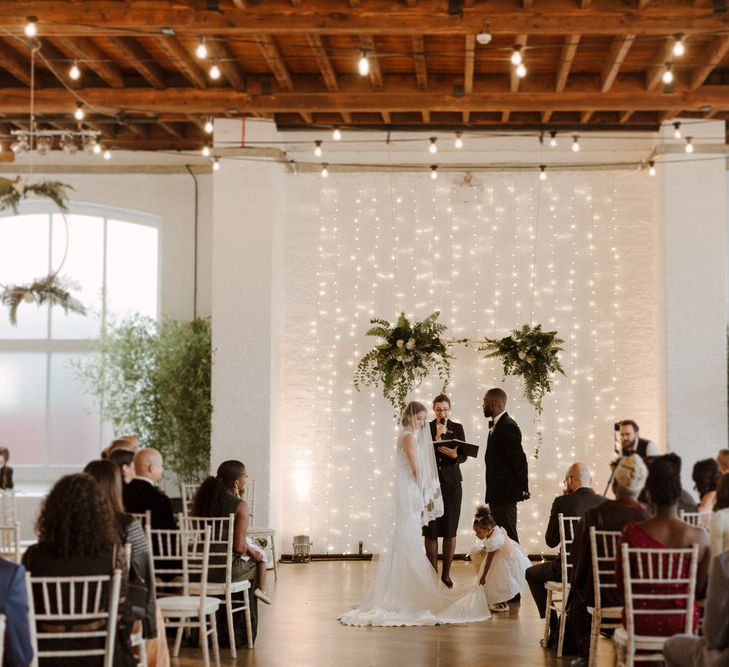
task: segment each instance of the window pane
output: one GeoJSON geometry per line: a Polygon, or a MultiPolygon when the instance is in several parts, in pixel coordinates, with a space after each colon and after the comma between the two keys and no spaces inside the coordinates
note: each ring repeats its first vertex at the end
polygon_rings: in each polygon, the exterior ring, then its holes
{"type": "Polygon", "coordinates": [[[83,359],[85,354],[52,353],[51,358],[49,418],[50,448],[50,464],[55,465],[84,465],[90,460],[99,458],[100,450],[100,421],[91,398],[84,393],[71,367],[71,362],[83,359]]]}
{"type": "Polygon", "coordinates": [[[46,383],[47,355],[43,353],[21,353],[0,353],[0,438],[2,445],[10,449],[11,457],[11,464],[44,464],[44,450],[46,405],[46,383]]]}
{"type": "Polygon", "coordinates": [[[109,219],[107,231],[107,312],[115,318],[123,317],[135,312],[155,318],[157,317],[158,285],[158,231],[155,227],[109,219]]]}
{"type": "MultiPolygon", "coordinates": [[[[103,272],[103,218],[78,215],[69,215],[68,254],[60,274],[72,280],[79,289],[70,289],[72,296],[82,302],[87,309],[87,316],[74,313],[65,313],[61,307],[51,308],[51,337],[55,339],[62,338],[93,338],[98,334],[99,323],[97,315],[101,310],[102,304],[103,272]]],[[[54,270],[59,266],[66,248],[67,233],[63,217],[56,213],[53,217],[52,230],[53,256],[52,266],[54,270]]]]}
{"type": "MultiPolygon", "coordinates": [[[[26,284],[49,273],[49,216],[45,214],[36,214],[5,217],[0,217],[0,284],[26,284]]],[[[0,306],[0,338],[10,339],[47,338],[47,306],[40,308],[35,304],[23,303],[18,307],[17,326],[10,326],[7,306],[0,306]]]]}

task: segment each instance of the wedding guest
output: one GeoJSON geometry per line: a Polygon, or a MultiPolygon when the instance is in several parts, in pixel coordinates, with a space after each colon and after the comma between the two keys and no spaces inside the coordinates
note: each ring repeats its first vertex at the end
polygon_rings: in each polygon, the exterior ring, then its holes
{"type": "Polygon", "coordinates": [[[632,419],[626,419],[618,422],[620,443],[623,457],[635,452],[642,458],[656,456],[660,454],[658,446],[655,442],[640,437],[639,428],[638,424],[632,419]]]}
{"type": "Polygon", "coordinates": [[[111,453],[119,449],[130,451],[135,455],[139,450],[139,441],[137,437],[133,435],[123,435],[113,440],[102,452],[102,459],[108,458],[111,453]]]}
{"type": "Polygon", "coordinates": [[[161,479],[164,469],[162,455],[154,448],[144,448],[135,454],[134,459],[135,477],[123,486],[123,502],[125,510],[130,513],[142,513],[151,510],[151,527],[155,529],[176,529],[177,525],[170,498],[156,486],[161,479]]]}
{"type": "Polygon", "coordinates": [[[28,614],[29,606],[25,582],[25,567],[0,557],[0,614],[4,615],[6,623],[4,645],[3,658],[2,663],[4,667],[27,667],[31,662],[33,654],[28,614]]]}
{"type": "Polygon", "coordinates": [[[108,459],[116,464],[120,469],[123,484],[127,484],[135,477],[134,458],[134,453],[129,450],[121,449],[115,449],[108,457],[108,459]]]}
{"type": "MultiPolygon", "coordinates": [[[[654,458],[651,464],[646,483],[647,494],[653,510],[653,516],[645,521],[627,524],[623,529],[616,557],[616,577],[618,586],[622,591],[623,583],[621,545],[626,544],[631,547],[656,549],[689,548],[694,544],[699,544],[699,559],[696,586],[697,596],[704,590],[709,556],[707,531],[680,520],[677,507],[681,491],[680,472],[680,458],[675,453],[654,458]]],[[[681,632],[684,626],[683,619],[677,614],[639,614],[634,617],[635,632],[640,635],[669,636],[681,632]]],[[[676,583],[645,585],[645,593],[657,593],[676,592],[676,583]]],[[[652,600],[634,600],[635,608],[651,608],[652,600]]],[[[686,559],[681,576],[687,576],[689,563],[686,559]]],[[[698,620],[698,608],[695,609],[694,626],[698,620]]],[[[677,599],[676,609],[684,603],[677,599]]]]}
{"type": "MultiPolygon", "coordinates": [[[[644,487],[648,474],[648,468],[641,457],[632,455],[619,459],[611,487],[616,500],[607,500],[587,510],[578,523],[572,548],[574,560],[568,605],[568,627],[573,633],[579,658],[572,661],[572,667],[583,667],[589,663],[590,638],[592,618],[587,608],[594,604],[594,593],[590,537],[590,527],[607,531],[621,531],[627,523],[638,522],[651,518],[648,509],[637,500],[644,487]]],[[[624,603],[622,592],[617,589],[607,589],[601,592],[601,605],[622,607],[624,603]]]]}
{"type": "Polygon", "coordinates": [[[711,517],[709,530],[710,542],[710,550],[713,557],[729,550],[729,474],[724,474],[718,481],[716,493],[716,500],[714,508],[714,512],[711,517]]]}
{"type": "Polygon", "coordinates": [[[530,561],[520,545],[509,538],[505,530],[497,525],[489,508],[481,506],[477,509],[473,524],[473,529],[479,539],[483,540],[482,551],[487,554],[482,562],[478,577],[478,585],[482,587],[491,612],[509,612],[508,603],[525,585],[525,571],[529,567],[530,561]]]}
{"type": "Polygon", "coordinates": [[[679,634],[669,638],[663,645],[663,652],[667,667],[721,667],[729,665],[729,594],[729,552],[725,552],[713,558],[709,575],[702,630],[702,636],[679,634]]]}
{"type": "MultiPolygon", "coordinates": [[[[33,577],[108,575],[115,569],[125,570],[125,553],[117,528],[112,507],[96,480],[84,472],[63,476],[53,487],[43,503],[37,523],[38,543],[29,547],[23,557],[23,564],[33,577]]],[[[114,666],[134,667],[136,663],[129,640],[130,609],[127,604],[121,602],[114,653],[114,666]]],[[[69,649],[89,649],[90,639],[80,640],[63,636],[73,631],[73,623],[63,622],[58,638],[41,643],[40,650],[69,649]]],[[[93,657],[85,658],[79,657],[73,660],[73,665],[99,665],[100,659],[93,657]]],[[[43,613],[45,606],[43,597],[36,588],[34,600],[36,612],[43,613]]],[[[125,597],[127,583],[123,582],[121,598],[125,597]]]]}
{"type": "MultiPolygon", "coordinates": [[[[592,478],[590,469],[583,463],[574,463],[568,469],[564,479],[563,494],[554,499],[544,539],[550,548],[560,545],[560,539],[558,515],[561,513],[565,517],[581,516],[584,512],[604,501],[604,497],[599,495],[591,488],[592,478]]],[[[561,582],[562,578],[560,558],[530,566],[526,572],[526,579],[541,618],[545,618],[547,595],[545,585],[547,581],[561,582]]],[[[556,644],[556,633],[552,632],[549,646],[556,644]]],[[[552,614],[553,620],[549,623],[556,628],[556,615],[552,614]]],[[[571,546],[567,553],[568,559],[573,552],[571,546]]]]}
{"type": "Polygon", "coordinates": [[[522,447],[521,432],[517,424],[506,412],[507,395],[501,388],[492,388],[485,395],[483,401],[483,412],[488,421],[489,431],[485,455],[486,501],[498,525],[504,528],[511,539],[518,542],[516,503],[528,500],[530,496],[528,485],[528,463],[522,447]]]}
{"type": "Polygon", "coordinates": [[[0,490],[11,490],[14,488],[13,475],[13,469],[8,465],[9,457],[9,449],[4,447],[0,447],[0,490]]]}
{"type": "MultiPolygon", "coordinates": [[[[467,456],[459,453],[457,448],[442,445],[437,447],[435,455],[444,506],[444,514],[422,528],[427,556],[436,571],[438,558],[438,538],[443,538],[443,566],[441,576],[443,583],[450,588],[454,587],[450,577],[450,571],[456,547],[456,538],[459,522],[462,498],[462,476],[459,465],[466,460],[467,456]]],[[[430,422],[431,437],[435,443],[445,440],[455,439],[465,441],[464,426],[450,420],[451,403],[448,395],[442,394],[433,399],[433,410],[436,418],[430,422]]]]}
{"type": "Polygon", "coordinates": [[[716,488],[720,473],[719,466],[715,459],[711,458],[707,458],[696,462],[691,475],[700,498],[698,508],[698,512],[709,512],[713,511],[716,494],[716,488]]]}
{"type": "MultiPolygon", "coordinates": [[[[192,500],[191,515],[203,517],[226,517],[231,514],[235,515],[234,523],[232,577],[234,581],[250,580],[254,598],[271,605],[271,600],[265,592],[266,562],[264,555],[247,536],[249,521],[249,512],[247,502],[242,498],[247,478],[247,474],[243,463],[236,460],[228,460],[220,464],[215,477],[209,476],[201,485],[192,500]]],[[[257,609],[255,604],[251,604],[251,615],[254,637],[257,629],[257,609]]],[[[211,581],[223,580],[224,572],[217,568],[212,572],[211,581]]],[[[236,630],[236,644],[239,644],[238,632],[244,632],[243,622],[236,630]]],[[[245,638],[241,634],[240,643],[244,642],[245,638]]]]}
{"type": "Polygon", "coordinates": [[[721,449],[717,456],[717,463],[719,466],[720,471],[722,475],[729,473],[729,449],[721,449]]]}

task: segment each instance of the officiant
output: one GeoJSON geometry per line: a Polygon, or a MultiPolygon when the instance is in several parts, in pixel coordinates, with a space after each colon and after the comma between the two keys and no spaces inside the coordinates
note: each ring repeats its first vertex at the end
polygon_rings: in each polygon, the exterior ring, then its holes
{"type": "MultiPolygon", "coordinates": [[[[423,532],[426,554],[437,573],[438,551],[438,538],[442,538],[443,566],[440,580],[450,588],[454,585],[450,578],[450,570],[454,555],[462,500],[462,476],[459,465],[467,459],[466,454],[459,453],[457,449],[443,445],[436,447],[435,454],[444,505],[444,514],[423,527],[423,532]]],[[[454,439],[465,441],[463,425],[450,420],[451,404],[449,397],[442,394],[433,399],[433,410],[436,418],[430,422],[431,437],[435,443],[454,439]]]]}

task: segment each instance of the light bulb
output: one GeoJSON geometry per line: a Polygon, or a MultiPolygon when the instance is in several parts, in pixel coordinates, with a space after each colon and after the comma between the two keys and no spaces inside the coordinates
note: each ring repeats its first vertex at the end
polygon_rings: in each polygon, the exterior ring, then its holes
{"type": "Polygon", "coordinates": [[[208,117],[204,125],[204,129],[205,133],[210,134],[212,134],[214,129],[212,118],[208,117]]]}
{"type": "Polygon", "coordinates": [[[209,72],[210,79],[217,80],[221,77],[221,72],[217,64],[217,63],[214,62],[211,66],[209,72]]]}
{"type": "Polygon", "coordinates": [[[459,149],[463,148],[463,144],[462,133],[460,132],[456,132],[456,137],[454,143],[454,148],[459,149]]]}
{"type": "Polygon", "coordinates": [[[526,76],[527,72],[525,65],[521,62],[516,68],[515,72],[518,78],[523,78],[526,76]]]}
{"type": "Polygon", "coordinates": [[[97,155],[101,153],[102,151],[101,145],[97,142],[96,141],[93,145],[92,152],[97,155]]]}
{"type": "Polygon", "coordinates": [[[337,127],[336,126],[333,130],[332,135],[332,139],[335,141],[339,141],[342,139],[342,135],[341,130],[337,127]]]}
{"type": "Polygon", "coordinates": [[[208,145],[206,143],[201,150],[201,153],[203,157],[209,157],[210,155],[210,149],[208,145]]]}
{"type": "Polygon", "coordinates": [[[547,180],[546,166],[544,165],[540,165],[540,172],[539,176],[540,180],[544,181],[547,180]]]}
{"type": "Polygon", "coordinates": [[[665,85],[670,85],[674,81],[674,77],[670,63],[668,63],[664,72],[663,71],[662,80],[665,85]]]}
{"type": "Polygon", "coordinates": [[[112,156],[111,152],[109,149],[105,149],[103,153],[103,158],[106,160],[110,160],[112,156]]]}
{"type": "Polygon", "coordinates": [[[553,131],[550,131],[550,135],[549,146],[553,148],[556,148],[558,144],[557,139],[557,133],[555,130],[551,130],[553,131]]]}
{"type": "Polygon", "coordinates": [[[438,173],[437,169],[438,169],[437,165],[432,165],[431,168],[430,178],[435,181],[438,177],[438,173]]]}
{"type": "Polygon", "coordinates": [[[321,140],[316,140],[315,143],[314,154],[317,158],[322,156],[322,151],[321,144],[322,144],[321,140]]]}
{"type": "Polygon", "coordinates": [[[212,164],[212,167],[214,171],[219,171],[220,169],[220,165],[219,158],[215,157],[212,164]]]}
{"type": "Polygon", "coordinates": [[[325,163],[322,166],[321,173],[321,177],[323,178],[327,178],[329,174],[328,169],[328,165],[329,164],[325,163]]]}
{"type": "Polygon", "coordinates": [[[80,78],[81,74],[80,70],[78,66],[77,61],[74,61],[69,71],[69,77],[73,80],[77,80],[80,78]]]}
{"type": "Polygon", "coordinates": [[[82,103],[78,102],[76,108],[74,112],[74,116],[77,121],[81,121],[85,118],[85,114],[82,103]]]}
{"type": "Polygon", "coordinates": [[[206,45],[206,39],[204,36],[200,36],[198,43],[195,53],[197,58],[202,60],[208,57],[208,51],[206,45]]]}
{"type": "Polygon", "coordinates": [[[579,139],[578,135],[574,135],[573,138],[572,151],[575,152],[579,152],[581,148],[580,146],[579,139]]]}
{"type": "Polygon", "coordinates": [[[686,141],[685,150],[686,153],[693,153],[694,151],[694,147],[692,143],[692,137],[686,137],[686,141]]]}
{"type": "Polygon", "coordinates": [[[522,63],[523,58],[521,52],[522,46],[517,44],[513,47],[513,51],[511,55],[511,63],[516,66],[522,63]]]}
{"type": "Polygon", "coordinates": [[[677,121],[673,123],[674,131],[673,135],[675,139],[681,139],[682,135],[680,127],[681,127],[681,123],[677,121]]]}
{"type": "Polygon", "coordinates": [[[370,71],[370,66],[366,51],[362,50],[360,58],[358,64],[358,71],[361,76],[367,76],[370,71]]]}
{"type": "Polygon", "coordinates": [[[685,53],[685,47],[682,40],[682,35],[677,34],[674,39],[675,39],[672,50],[675,57],[682,57],[685,53]]]}
{"type": "Polygon", "coordinates": [[[648,172],[650,176],[655,176],[656,174],[655,164],[654,161],[650,161],[649,164],[649,168],[648,172]]]}
{"type": "Polygon", "coordinates": [[[27,37],[31,38],[37,36],[37,18],[33,16],[29,16],[31,17],[27,17],[27,22],[24,28],[24,32],[27,37]]]}
{"type": "Polygon", "coordinates": [[[429,142],[430,140],[430,144],[428,149],[431,155],[432,154],[436,154],[438,151],[437,142],[437,138],[435,137],[430,137],[429,142]]]}

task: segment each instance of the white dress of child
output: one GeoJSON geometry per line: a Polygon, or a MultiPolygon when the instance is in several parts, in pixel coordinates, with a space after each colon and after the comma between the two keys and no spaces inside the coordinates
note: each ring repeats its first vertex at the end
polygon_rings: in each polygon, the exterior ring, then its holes
{"type": "MultiPolygon", "coordinates": [[[[497,526],[490,537],[483,540],[483,550],[486,554],[494,552],[490,568],[486,575],[483,591],[489,605],[510,601],[516,594],[521,592],[526,584],[525,571],[531,564],[525,552],[518,543],[509,538],[505,530],[501,527],[497,526]]],[[[485,556],[478,573],[477,584],[483,575],[487,560],[485,556]]]]}

